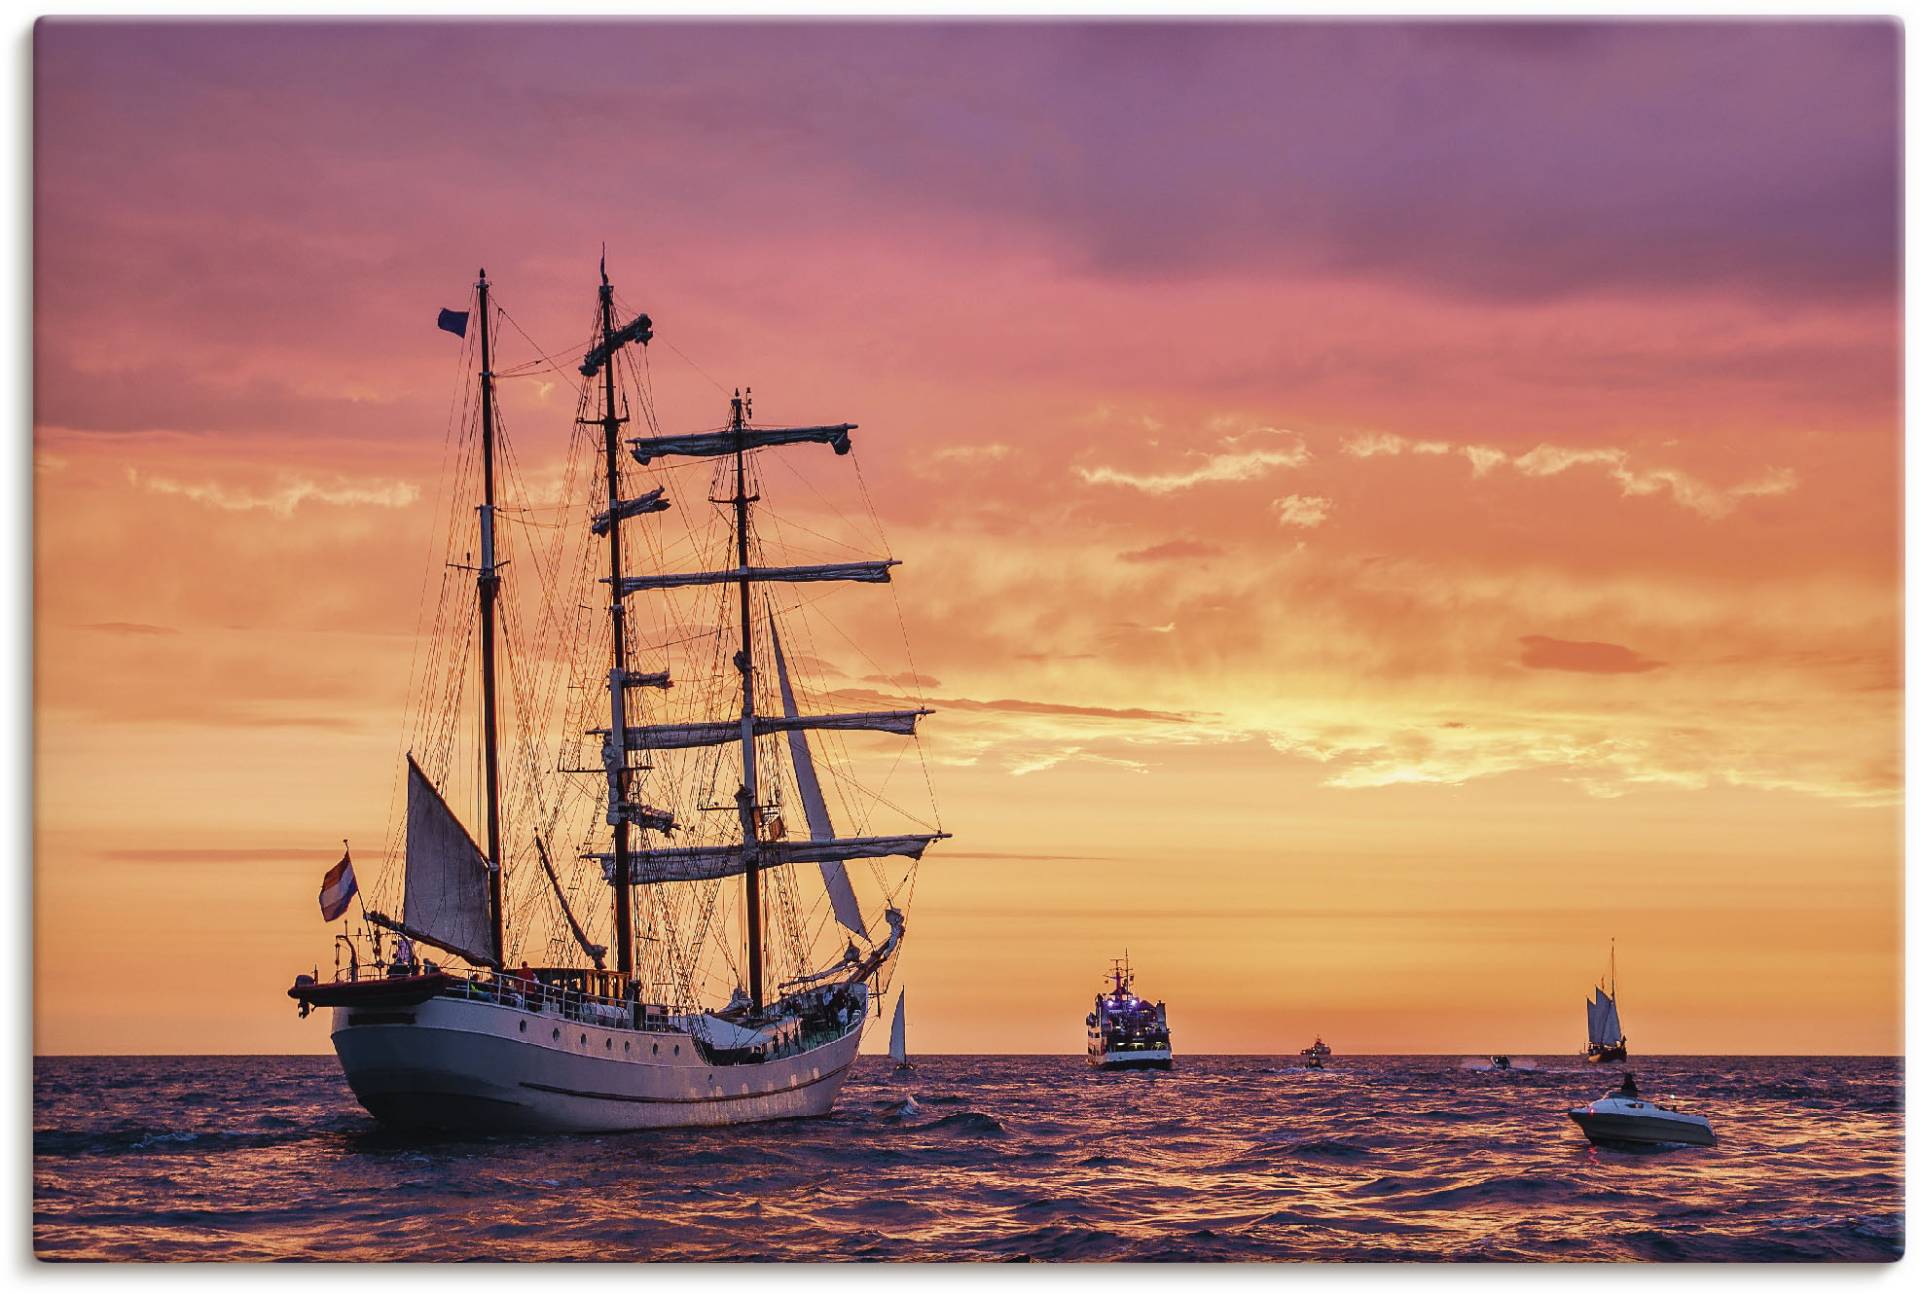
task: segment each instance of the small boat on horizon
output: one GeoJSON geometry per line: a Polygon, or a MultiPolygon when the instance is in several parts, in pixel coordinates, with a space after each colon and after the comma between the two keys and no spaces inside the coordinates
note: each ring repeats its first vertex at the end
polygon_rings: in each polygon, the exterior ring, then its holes
{"type": "Polygon", "coordinates": [[[1588,1039],[1586,1058],[1590,1063],[1610,1063],[1626,1061],[1628,1054],[1619,1014],[1616,970],[1613,950],[1610,943],[1609,974],[1594,990],[1594,997],[1586,1002],[1588,1039]]]}
{"type": "Polygon", "coordinates": [[[1333,1051],[1320,1035],[1316,1035],[1313,1045],[1302,1049],[1300,1053],[1305,1067],[1311,1069],[1324,1069],[1326,1061],[1332,1057],[1333,1051]]]}
{"type": "Polygon", "coordinates": [[[1481,1060],[1468,1060],[1462,1062],[1461,1067],[1471,1072],[1495,1073],[1530,1072],[1539,1068],[1535,1060],[1524,1058],[1517,1060],[1509,1056],[1496,1054],[1481,1060]]]}
{"type": "Polygon", "coordinates": [[[1132,992],[1133,972],[1125,956],[1112,962],[1112,991],[1097,993],[1093,1011],[1087,1015],[1089,1064],[1101,1070],[1138,1069],[1171,1069],[1172,1053],[1164,1001],[1149,1003],[1132,992]]]}

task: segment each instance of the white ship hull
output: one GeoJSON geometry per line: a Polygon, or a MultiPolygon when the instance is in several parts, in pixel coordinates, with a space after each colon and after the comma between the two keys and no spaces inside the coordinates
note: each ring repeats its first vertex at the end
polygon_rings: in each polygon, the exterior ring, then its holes
{"type": "Polygon", "coordinates": [[[494,1132],[612,1132],[659,1128],[722,1126],[827,1115],[857,1055],[865,1009],[843,1035],[798,1053],[757,1063],[712,1065],[703,1060],[692,1036],[602,1026],[490,1001],[437,997],[402,1010],[374,1012],[334,1007],[332,1039],[350,1086],[363,1106],[383,1122],[402,1127],[494,1132]]]}
{"type": "Polygon", "coordinates": [[[1103,1070],[1138,1069],[1171,1069],[1172,1052],[1170,1047],[1109,1052],[1095,1048],[1090,1048],[1088,1057],[1090,1065],[1103,1070]]]}

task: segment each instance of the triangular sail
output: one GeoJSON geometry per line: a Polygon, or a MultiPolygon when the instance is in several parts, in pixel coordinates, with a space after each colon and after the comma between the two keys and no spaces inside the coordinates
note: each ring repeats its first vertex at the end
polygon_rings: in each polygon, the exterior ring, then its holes
{"type": "Polygon", "coordinates": [[[906,1032],[906,1019],[904,1005],[904,988],[897,997],[892,1026],[889,1055],[896,1064],[905,1064],[907,1060],[905,1036],[906,1032]]]}
{"type": "MultiPolygon", "coordinates": [[[[814,765],[805,731],[795,726],[787,731],[789,754],[811,837],[815,841],[834,839],[834,831],[814,765]]],[[[845,928],[864,939],[866,935],[866,925],[843,862],[837,859],[821,860],[820,868],[836,919],[845,928]]],[[[799,717],[782,644],[776,625],[772,634],[783,713],[790,720],[799,717]]]]}
{"type": "Polygon", "coordinates": [[[483,959],[497,958],[493,937],[489,895],[490,870],[483,854],[416,762],[409,755],[405,884],[403,918],[406,925],[434,943],[476,960],[469,950],[488,950],[483,959]]]}

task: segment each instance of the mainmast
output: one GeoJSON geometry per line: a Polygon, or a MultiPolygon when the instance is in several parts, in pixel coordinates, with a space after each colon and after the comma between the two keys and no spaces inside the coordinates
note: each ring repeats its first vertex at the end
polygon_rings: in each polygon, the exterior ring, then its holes
{"type": "Polygon", "coordinates": [[[480,367],[484,501],[479,509],[481,548],[478,588],[482,637],[484,758],[489,894],[493,952],[499,965],[505,966],[504,925],[498,769],[498,731],[496,689],[496,605],[500,581],[494,558],[495,473],[494,468],[494,400],[490,329],[490,287],[483,268],[479,272],[478,292],[481,356],[480,367]]]}
{"type": "MultiPolygon", "coordinates": [[[[604,373],[604,411],[602,420],[609,524],[609,564],[611,599],[612,674],[609,685],[613,704],[612,724],[616,732],[624,726],[626,639],[624,599],[618,593],[618,581],[622,572],[618,444],[618,430],[623,419],[618,415],[613,357],[609,350],[604,373]]],[[[617,810],[627,801],[628,770],[622,753],[619,768],[614,772],[609,817],[613,819],[613,845],[617,868],[613,882],[618,971],[630,977],[633,967],[631,896],[627,865],[630,824],[626,815],[617,810]]],[[[599,292],[603,342],[613,346],[613,290],[607,278],[603,256],[599,292]]]]}
{"type": "Polygon", "coordinates": [[[736,798],[742,830],[750,1001],[756,1014],[764,1007],[763,933],[758,838],[758,793],[751,602],[751,577],[748,522],[750,499],[746,493],[745,472],[747,406],[737,388],[732,398],[730,428],[732,433],[736,491],[732,501],[734,505],[739,595],[740,649],[735,661],[741,676],[740,738],[742,751],[742,783],[736,798]]]}
{"type": "Polygon", "coordinates": [[[645,808],[629,798],[630,770],[626,757],[632,748],[626,714],[627,690],[633,687],[667,687],[672,684],[665,673],[652,674],[629,672],[620,522],[626,518],[669,508],[660,488],[632,498],[621,497],[617,430],[626,419],[620,415],[614,365],[615,353],[627,343],[647,344],[653,336],[650,316],[641,312],[620,329],[614,326],[613,293],[602,254],[599,294],[602,332],[598,342],[585,357],[579,371],[586,379],[603,376],[603,415],[595,421],[603,428],[607,509],[593,518],[592,531],[608,536],[611,633],[611,664],[608,676],[610,723],[603,742],[603,763],[608,783],[606,822],[613,832],[615,866],[609,878],[614,890],[617,964],[622,977],[633,972],[630,854],[630,828],[634,822],[664,830],[672,829],[672,816],[645,808]]]}

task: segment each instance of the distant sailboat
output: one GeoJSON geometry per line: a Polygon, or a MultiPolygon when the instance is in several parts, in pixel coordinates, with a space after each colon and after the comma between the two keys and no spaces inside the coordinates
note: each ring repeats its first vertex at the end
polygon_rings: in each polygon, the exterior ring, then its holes
{"type": "Polygon", "coordinates": [[[897,996],[890,1037],[889,1054],[897,1070],[912,1070],[916,1068],[908,1061],[906,1049],[906,1018],[904,1004],[904,988],[897,996]]]}
{"type": "Polygon", "coordinates": [[[1588,1033],[1587,1059],[1591,1064],[1624,1061],[1628,1055],[1620,1019],[1617,996],[1617,975],[1611,950],[1608,981],[1596,986],[1593,999],[1586,1002],[1588,1033]]]}

